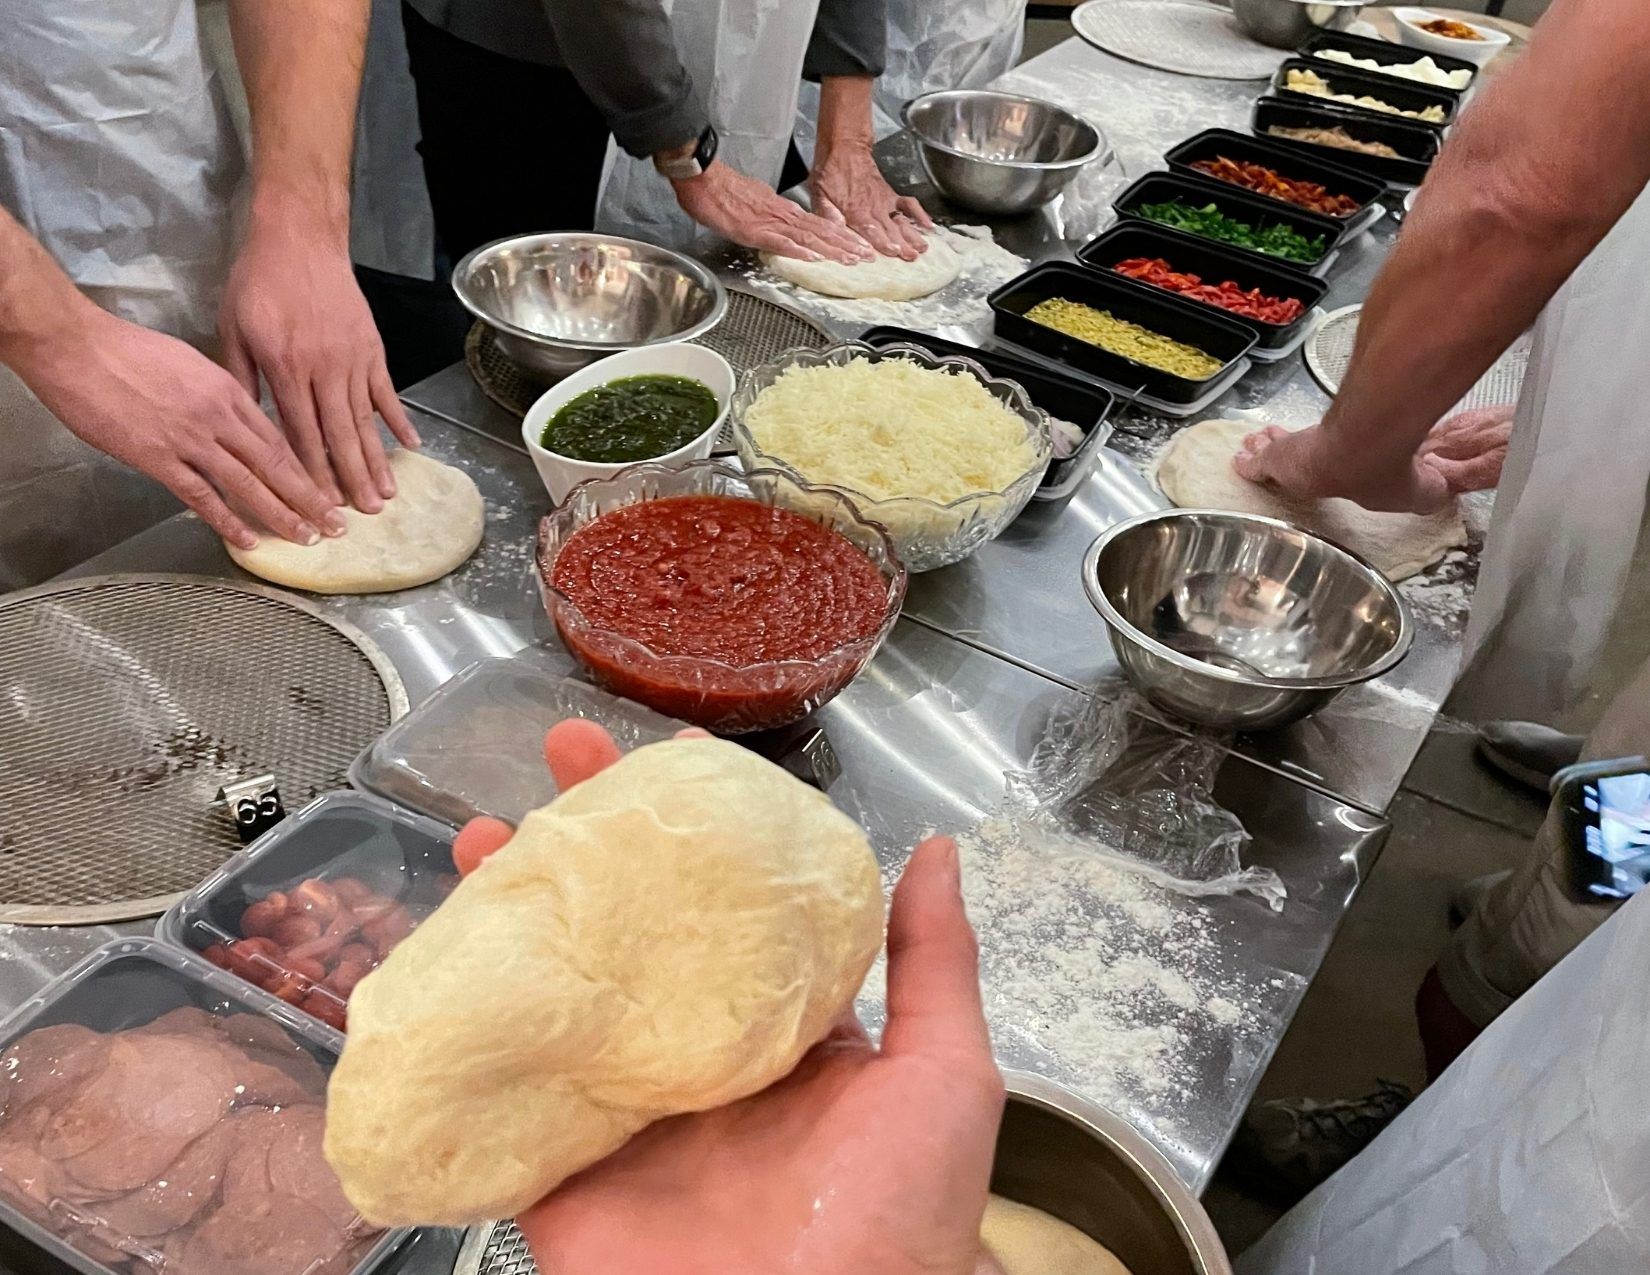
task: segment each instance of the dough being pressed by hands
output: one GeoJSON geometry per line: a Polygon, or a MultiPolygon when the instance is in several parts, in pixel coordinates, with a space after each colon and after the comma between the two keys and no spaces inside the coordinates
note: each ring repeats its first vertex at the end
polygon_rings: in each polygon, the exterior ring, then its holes
{"type": "Polygon", "coordinates": [[[324,537],[309,547],[266,533],[250,551],[225,542],[231,558],[246,571],[277,584],[316,593],[339,594],[386,592],[412,588],[445,576],[467,560],[482,540],[485,506],[473,481],[463,471],[408,449],[396,449],[387,457],[398,490],[379,513],[368,515],[348,506],[341,511],[347,527],[342,537],[324,537]]]}
{"type": "Polygon", "coordinates": [[[1127,1268],[1106,1248],[1075,1227],[1034,1207],[993,1195],[989,1199],[981,1227],[981,1244],[1007,1275],[1131,1275],[1127,1268]]]}
{"type": "Polygon", "coordinates": [[[1298,501],[1238,476],[1232,464],[1244,437],[1263,427],[1233,420],[1209,420],[1178,433],[1160,458],[1156,477],[1164,493],[1179,507],[1235,511],[1282,519],[1311,530],[1364,557],[1395,582],[1423,570],[1469,540],[1458,503],[1431,515],[1371,511],[1343,498],[1298,501]]]}
{"type": "Polygon", "coordinates": [[[963,270],[964,258],[939,235],[928,234],[926,251],[912,261],[880,255],[868,262],[846,264],[828,260],[810,261],[762,253],[762,262],[773,274],[802,288],[828,296],[855,299],[911,300],[929,295],[953,282],[963,270]]]}
{"type": "Polygon", "coordinates": [[[851,1003],[881,942],[883,909],[877,864],[861,829],[823,795],[738,744],[688,738],[645,746],[526,817],[514,837],[482,865],[352,993],[347,1041],[329,1086],[325,1151],[351,1203],[375,1224],[464,1225],[515,1215],[661,1117],[718,1107],[759,1091],[785,1075],[851,1003]]]}

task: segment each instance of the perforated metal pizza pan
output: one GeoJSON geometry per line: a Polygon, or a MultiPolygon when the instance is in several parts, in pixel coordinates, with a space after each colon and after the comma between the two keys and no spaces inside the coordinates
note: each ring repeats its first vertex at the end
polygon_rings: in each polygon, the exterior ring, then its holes
{"type": "MultiPolygon", "coordinates": [[[[1304,350],[1305,361],[1310,373],[1324,391],[1332,396],[1336,394],[1351,362],[1362,308],[1360,303],[1333,310],[1319,324],[1304,350]]],[[[1526,339],[1520,339],[1492,365],[1451,411],[1461,411],[1517,402],[1529,361],[1529,346],[1526,339]]]]}
{"type": "Polygon", "coordinates": [[[212,801],[221,785],[273,772],[289,811],[319,792],[343,785],[350,758],[408,708],[405,689],[392,664],[370,638],[303,599],[267,586],[190,575],[134,574],[93,577],[39,586],[0,598],[0,923],[85,925],[137,918],[161,912],[241,846],[231,821],[212,801]]]}
{"type": "Polygon", "coordinates": [[[521,1232],[514,1222],[503,1221],[472,1228],[467,1234],[454,1265],[453,1275],[538,1275],[538,1269],[521,1232]]]}

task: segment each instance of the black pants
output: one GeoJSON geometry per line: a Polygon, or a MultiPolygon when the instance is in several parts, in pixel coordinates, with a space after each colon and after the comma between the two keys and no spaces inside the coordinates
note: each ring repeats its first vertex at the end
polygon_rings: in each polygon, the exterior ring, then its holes
{"type": "Polygon", "coordinates": [[[430,195],[438,244],[451,264],[480,244],[518,233],[591,229],[609,133],[604,121],[568,71],[501,56],[446,33],[403,4],[402,10],[410,67],[415,83],[421,139],[419,147],[430,195]]]}

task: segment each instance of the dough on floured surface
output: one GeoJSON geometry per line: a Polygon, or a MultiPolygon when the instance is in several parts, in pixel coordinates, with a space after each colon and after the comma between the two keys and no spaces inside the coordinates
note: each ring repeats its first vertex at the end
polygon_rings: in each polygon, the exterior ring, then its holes
{"type": "Polygon", "coordinates": [[[993,1195],[989,1200],[981,1227],[981,1244],[1003,1270],[1005,1275],[1130,1275],[1129,1271],[1110,1251],[1076,1227],[1033,1207],[993,1195]]]}
{"type": "Polygon", "coordinates": [[[370,515],[346,506],[342,511],[346,524],[346,534],[303,546],[266,532],[251,551],[226,543],[231,558],[245,570],[273,583],[316,593],[335,594],[385,592],[411,588],[445,576],[469,558],[481,541],[485,514],[483,501],[473,481],[462,471],[408,449],[396,449],[388,457],[398,490],[379,513],[370,515]]]}
{"type": "Polygon", "coordinates": [[[953,282],[963,270],[964,258],[939,235],[927,235],[927,250],[913,261],[880,255],[871,261],[851,265],[828,260],[812,262],[764,253],[761,260],[772,273],[795,285],[828,296],[856,299],[910,300],[926,296],[953,282]]]}
{"type": "Polygon", "coordinates": [[[513,839],[485,862],[353,992],[346,1045],[329,1085],[325,1150],[352,1204],[376,1223],[464,1225],[514,1215],[659,1117],[717,1107],[757,1092],[787,1074],[853,999],[881,942],[883,911],[877,863],[862,830],[823,795],[736,743],[688,738],[645,746],[526,817],[513,839]]]}
{"type": "Polygon", "coordinates": [[[1178,506],[1243,512],[1282,519],[1314,531],[1367,559],[1394,581],[1426,569],[1453,549],[1468,544],[1468,534],[1458,504],[1429,515],[1371,511],[1342,498],[1297,501],[1240,477],[1231,465],[1244,437],[1263,427],[1230,419],[1201,422],[1177,434],[1160,458],[1156,478],[1165,494],[1178,506]]]}

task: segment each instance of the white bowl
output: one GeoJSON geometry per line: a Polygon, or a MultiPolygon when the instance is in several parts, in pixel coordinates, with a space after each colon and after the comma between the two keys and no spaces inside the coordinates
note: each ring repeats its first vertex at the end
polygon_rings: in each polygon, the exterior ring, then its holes
{"type": "Polygon", "coordinates": [[[1420,24],[1442,16],[1433,11],[1418,7],[1394,7],[1392,11],[1401,45],[1429,53],[1449,55],[1472,62],[1476,66],[1483,67],[1510,44],[1511,38],[1507,33],[1486,25],[1463,21],[1483,38],[1477,41],[1441,36],[1421,29],[1420,24]]]}
{"type": "Polygon", "coordinates": [[[559,504],[574,486],[589,479],[610,477],[631,466],[646,461],[669,465],[708,458],[728,413],[737,380],[732,368],[718,352],[690,343],[673,343],[635,349],[607,356],[564,379],[539,397],[524,416],[522,430],[523,441],[552,500],[559,504]],[[622,463],[598,463],[566,457],[542,447],[540,440],[549,422],[564,405],[589,390],[621,378],[643,375],[673,375],[697,379],[715,393],[720,409],[714,422],[691,442],[669,453],[622,463]]]}

